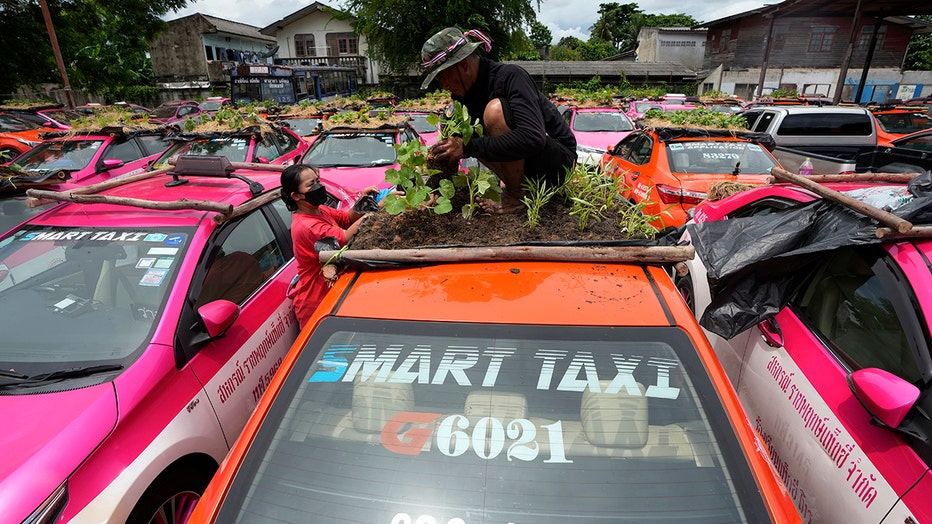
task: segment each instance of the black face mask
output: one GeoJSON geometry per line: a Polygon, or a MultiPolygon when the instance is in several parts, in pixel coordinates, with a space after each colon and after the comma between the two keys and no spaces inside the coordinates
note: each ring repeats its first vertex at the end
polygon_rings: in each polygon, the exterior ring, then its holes
{"type": "Polygon", "coordinates": [[[324,185],[318,182],[318,183],[311,187],[308,191],[304,193],[304,198],[306,202],[312,205],[317,206],[323,205],[327,200],[328,193],[324,185]]]}

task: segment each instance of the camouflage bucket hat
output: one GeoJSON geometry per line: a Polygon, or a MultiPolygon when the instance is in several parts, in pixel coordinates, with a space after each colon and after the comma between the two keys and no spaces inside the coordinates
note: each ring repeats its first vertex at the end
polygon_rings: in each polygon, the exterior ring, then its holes
{"type": "Polygon", "coordinates": [[[422,65],[428,73],[420,88],[426,89],[438,73],[458,63],[470,55],[482,44],[488,53],[491,49],[491,42],[488,36],[477,30],[471,30],[464,32],[454,27],[448,27],[435,34],[423,44],[421,53],[422,65]],[[479,41],[470,41],[469,38],[474,38],[479,41]]]}

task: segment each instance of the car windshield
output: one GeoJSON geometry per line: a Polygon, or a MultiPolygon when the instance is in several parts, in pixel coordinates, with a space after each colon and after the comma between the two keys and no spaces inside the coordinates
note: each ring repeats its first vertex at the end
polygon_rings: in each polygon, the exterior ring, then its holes
{"type": "Polygon", "coordinates": [[[288,521],[321,522],[567,523],[572,522],[760,522],[768,518],[737,440],[694,348],[685,333],[675,328],[588,328],[373,321],[328,318],[316,330],[247,455],[217,521],[265,523],[288,521]]]}
{"type": "Polygon", "coordinates": [[[424,114],[410,114],[409,118],[411,125],[417,132],[423,134],[428,133],[438,133],[439,131],[436,125],[427,122],[428,115],[424,114]]]}
{"type": "Polygon", "coordinates": [[[104,139],[73,139],[71,140],[51,141],[41,143],[25,153],[16,160],[15,164],[27,170],[41,172],[57,170],[74,171],[82,170],[90,165],[97,153],[104,145],[104,139]]]}
{"type": "Polygon", "coordinates": [[[200,109],[206,111],[216,111],[222,106],[224,102],[220,101],[205,101],[199,104],[200,109]]]}
{"type": "Polygon", "coordinates": [[[700,141],[679,141],[667,143],[666,147],[670,170],[674,173],[723,174],[733,173],[737,170],[739,174],[769,174],[771,168],[778,167],[776,163],[763,147],[758,144],[736,141],[714,140],[704,140],[700,141]]]}
{"type": "Polygon", "coordinates": [[[0,315],[11,329],[4,330],[4,342],[0,347],[0,369],[14,369],[28,375],[64,368],[110,363],[131,357],[145,344],[161,313],[188,241],[193,235],[193,229],[161,229],[156,231],[137,229],[26,226],[5,237],[0,244],[0,315]]]}
{"type": "Polygon", "coordinates": [[[926,113],[911,113],[875,114],[877,120],[883,130],[887,132],[901,134],[907,134],[927,129],[932,128],[932,118],[926,113]]]}
{"type": "Polygon", "coordinates": [[[646,113],[648,110],[653,109],[663,110],[662,106],[658,105],[654,103],[635,103],[635,111],[638,113],[646,113]]]}
{"type": "Polygon", "coordinates": [[[910,137],[905,139],[896,141],[894,144],[896,148],[911,149],[921,151],[932,152],[932,134],[923,134],[923,136],[910,137]]]}
{"type": "Polygon", "coordinates": [[[393,164],[396,159],[396,151],[393,146],[395,138],[394,134],[382,133],[335,133],[321,136],[314,144],[305,157],[303,163],[317,167],[366,167],[385,166],[393,164]]]}
{"type": "Polygon", "coordinates": [[[0,132],[13,132],[29,130],[41,129],[41,126],[27,120],[6,114],[0,114],[0,132]]]}
{"type": "Polygon", "coordinates": [[[232,162],[246,162],[249,149],[249,138],[227,137],[225,138],[206,138],[176,142],[164,152],[154,164],[154,168],[168,167],[170,161],[175,161],[179,155],[196,155],[225,156],[232,162]]]}
{"type": "Polygon", "coordinates": [[[318,126],[322,123],[322,118],[289,118],[280,120],[279,122],[285,124],[293,131],[300,136],[308,136],[316,134],[319,132],[318,126]]]}
{"type": "Polygon", "coordinates": [[[587,112],[577,112],[573,121],[573,130],[581,132],[615,132],[632,131],[634,127],[633,123],[622,112],[587,112]]]}

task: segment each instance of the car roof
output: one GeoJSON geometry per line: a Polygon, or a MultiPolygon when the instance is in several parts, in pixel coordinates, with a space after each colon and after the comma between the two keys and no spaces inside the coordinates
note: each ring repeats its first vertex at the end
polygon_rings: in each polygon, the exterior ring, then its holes
{"type": "Polygon", "coordinates": [[[131,176],[126,176],[68,192],[30,192],[34,204],[44,198],[53,198],[66,202],[32,218],[29,223],[41,225],[100,226],[132,227],[137,219],[140,225],[189,226],[196,225],[208,217],[215,216],[217,221],[235,216],[237,206],[253,201],[254,197],[247,181],[226,176],[233,173],[263,186],[262,200],[273,200],[280,197],[280,178],[283,167],[261,164],[232,164],[224,157],[180,156],[175,166],[131,176]],[[180,209],[153,209],[127,204],[141,201],[158,205],[177,204],[180,209]],[[86,194],[99,202],[84,203],[74,202],[74,198],[80,199],[86,194]],[[174,184],[176,177],[187,182],[174,184]],[[81,193],[76,197],[70,197],[71,193],[81,193]]]}
{"type": "Polygon", "coordinates": [[[597,262],[573,264],[552,261],[528,262],[506,262],[485,262],[481,268],[484,290],[475,290],[477,265],[473,262],[445,263],[439,266],[397,269],[392,271],[363,271],[353,283],[353,292],[345,297],[334,313],[339,316],[431,321],[546,324],[607,325],[670,326],[672,322],[669,311],[663,302],[678,299],[675,293],[663,295],[648,285],[637,285],[661,276],[648,277],[649,267],[634,264],[620,265],[597,262]],[[594,279],[609,280],[618,284],[600,286],[599,299],[586,302],[561,300],[568,289],[594,279]],[[443,274],[444,285],[436,285],[436,277],[443,274]],[[476,307],[476,301],[484,301],[482,307],[476,307]],[[619,315],[619,310],[626,310],[629,314],[619,315]],[[398,307],[384,307],[391,303],[398,307]],[[412,296],[411,289],[419,290],[412,296]]]}

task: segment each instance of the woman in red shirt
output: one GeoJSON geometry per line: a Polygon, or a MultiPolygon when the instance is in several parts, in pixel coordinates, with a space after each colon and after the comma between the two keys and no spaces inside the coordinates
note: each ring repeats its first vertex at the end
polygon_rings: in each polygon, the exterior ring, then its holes
{"type": "MultiPolygon", "coordinates": [[[[330,287],[321,273],[322,266],[314,244],[325,237],[333,237],[340,246],[345,246],[356,233],[365,214],[353,210],[343,211],[323,205],[327,199],[327,190],[320,182],[320,175],[312,166],[296,164],[286,168],[281,175],[282,199],[289,210],[294,213],[291,231],[294,253],[298,269],[298,281],[294,297],[295,312],[300,326],[304,326],[330,287]]],[[[372,187],[365,189],[362,194],[378,193],[378,188],[372,187]]]]}

